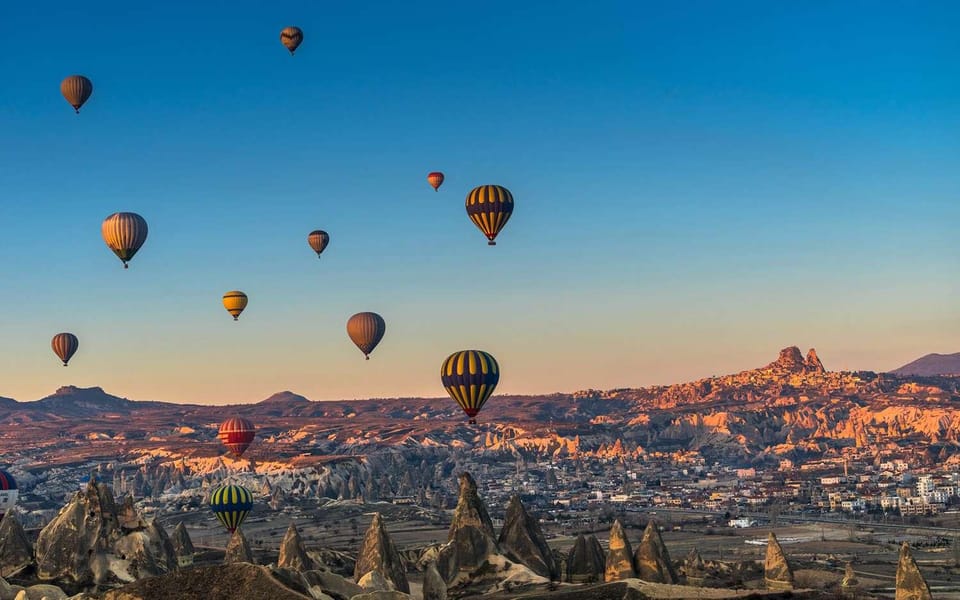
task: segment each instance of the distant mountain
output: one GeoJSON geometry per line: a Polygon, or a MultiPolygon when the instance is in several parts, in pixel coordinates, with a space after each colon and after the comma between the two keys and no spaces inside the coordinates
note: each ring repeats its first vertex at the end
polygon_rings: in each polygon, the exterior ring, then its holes
{"type": "MultiPolygon", "coordinates": [[[[65,386],[56,390],[54,394],[33,402],[17,403],[17,408],[29,408],[46,412],[54,413],[60,416],[88,416],[112,412],[117,413],[128,413],[140,403],[108,394],[101,387],[81,388],[73,386],[65,386]]],[[[13,406],[4,405],[5,408],[13,408],[13,406]]]]}
{"type": "Polygon", "coordinates": [[[890,372],[893,374],[903,376],[935,376],[960,375],[960,353],[948,354],[941,354],[931,353],[890,372]]]}
{"type": "Polygon", "coordinates": [[[258,403],[259,404],[282,404],[286,405],[295,404],[308,404],[310,401],[304,396],[288,391],[284,391],[282,392],[276,393],[258,403]]]}

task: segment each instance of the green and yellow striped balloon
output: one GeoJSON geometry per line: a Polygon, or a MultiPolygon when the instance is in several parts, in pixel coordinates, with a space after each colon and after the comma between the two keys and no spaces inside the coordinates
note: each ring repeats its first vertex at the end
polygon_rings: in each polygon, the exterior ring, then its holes
{"type": "Polygon", "coordinates": [[[212,493],[210,500],[210,506],[217,518],[229,532],[233,533],[242,523],[253,506],[253,497],[251,492],[243,486],[230,484],[221,486],[212,493]]]}
{"type": "Polygon", "coordinates": [[[494,390],[499,381],[500,371],[497,361],[487,352],[476,350],[463,350],[450,355],[443,363],[441,369],[441,381],[448,393],[460,406],[470,419],[471,425],[476,423],[475,417],[494,390]]]}

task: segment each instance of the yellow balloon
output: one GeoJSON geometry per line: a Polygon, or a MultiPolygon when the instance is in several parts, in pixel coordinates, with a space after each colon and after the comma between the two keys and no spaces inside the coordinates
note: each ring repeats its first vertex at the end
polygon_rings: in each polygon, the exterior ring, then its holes
{"type": "Polygon", "coordinates": [[[248,298],[246,294],[241,291],[236,290],[228,292],[223,295],[223,306],[233,317],[236,322],[239,316],[248,304],[248,298]]]}

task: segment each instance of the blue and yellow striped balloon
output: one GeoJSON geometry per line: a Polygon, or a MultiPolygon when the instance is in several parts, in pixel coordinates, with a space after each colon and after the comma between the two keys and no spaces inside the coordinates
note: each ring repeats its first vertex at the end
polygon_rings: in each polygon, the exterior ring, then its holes
{"type": "Polygon", "coordinates": [[[210,507],[218,519],[229,532],[233,533],[242,523],[253,506],[253,497],[251,492],[242,485],[223,485],[214,491],[210,499],[210,507]]]}

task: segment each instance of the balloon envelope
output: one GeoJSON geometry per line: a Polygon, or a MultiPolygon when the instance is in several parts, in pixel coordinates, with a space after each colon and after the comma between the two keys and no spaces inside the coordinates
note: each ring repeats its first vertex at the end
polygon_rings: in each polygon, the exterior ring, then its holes
{"type": "Polygon", "coordinates": [[[322,253],[329,243],[329,235],[324,230],[313,230],[308,236],[308,242],[310,246],[317,254],[319,258],[322,253]]]}
{"type": "Polygon", "coordinates": [[[385,332],[385,320],[379,315],[372,312],[362,312],[354,315],[347,321],[347,333],[350,338],[369,360],[369,355],[381,340],[385,332]]]}
{"type": "Polygon", "coordinates": [[[118,212],[107,217],[102,224],[102,235],[106,244],[120,259],[126,268],[128,263],[143,245],[148,235],[148,229],[146,221],[139,214],[127,212],[118,212]]]}
{"type": "Polygon", "coordinates": [[[437,191],[442,184],[444,180],[444,174],[441,172],[430,172],[427,177],[428,183],[437,191]]]}
{"type": "Polygon", "coordinates": [[[512,214],[514,206],[514,200],[512,194],[504,187],[497,185],[485,185],[474,188],[466,197],[466,210],[469,217],[487,238],[489,245],[496,245],[494,240],[506,224],[512,214]]]}
{"type": "Polygon", "coordinates": [[[240,458],[253,441],[256,433],[256,429],[254,425],[250,420],[238,417],[234,417],[226,420],[219,426],[218,437],[225,446],[238,458],[240,458]]]}
{"type": "Polygon", "coordinates": [[[280,38],[282,43],[290,52],[292,56],[303,40],[303,31],[297,27],[291,26],[285,28],[281,31],[280,38]]]}
{"type": "Polygon", "coordinates": [[[253,506],[253,497],[251,492],[245,487],[238,485],[224,485],[215,490],[212,494],[210,500],[210,506],[217,518],[229,532],[233,533],[243,522],[253,506]]]}
{"type": "Polygon", "coordinates": [[[0,518],[16,504],[18,497],[18,490],[16,481],[10,473],[4,470],[0,470],[0,518]]]}
{"type": "Polygon", "coordinates": [[[74,334],[65,332],[56,334],[52,339],[51,345],[54,352],[62,361],[64,366],[67,366],[70,359],[76,352],[79,346],[78,339],[74,334]]]}
{"type": "Polygon", "coordinates": [[[61,82],[60,89],[63,96],[78,113],[82,105],[88,100],[92,93],[93,89],[92,82],[87,78],[81,75],[72,75],[67,77],[61,82]]]}
{"type": "Polygon", "coordinates": [[[248,301],[247,295],[241,291],[235,290],[224,294],[222,299],[224,308],[233,316],[235,321],[236,321],[247,305],[248,301]]]}
{"type": "Polygon", "coordinates": [[[450,396],[457,402],[473,423],[477,414],[493,392],[499,381],[500,372],[498,363],[490,353],[477,350],[464,350],[451,354],[441,365],[441,381],[450,396]]]}

